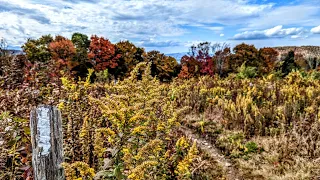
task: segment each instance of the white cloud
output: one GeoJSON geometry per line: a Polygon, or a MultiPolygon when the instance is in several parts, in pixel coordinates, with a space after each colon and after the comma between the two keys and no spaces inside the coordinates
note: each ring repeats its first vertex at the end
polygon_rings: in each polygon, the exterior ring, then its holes
{"type": "Polygon", "coordinates": [[[184,46],[189,48],[194,45],[198,45],[200,43],[205,42],[200,40],[196,40],[194,41],[188,41],[184,43],[184,46]]]}
{"type": "Polygon", "coordinates": [[[211,30],[215,32],[220,32],[224,30],[224,27],[216,26],[218,27],[205,27],[203,28],[211,30]]]}
{"type": "Polygon", "coordinates": [[[259,16],[251,18],[246,22],[246,26],[241,30],[252,30],[260,28],[266,28],[275,26],[279,24],[281,24],[285,26],[312,26],[315,24],[320,24],[319,13],[320,15],[320,6],[319,2],[318,4],[307,3],[307,4],[294,5],[286,6],[274,7],[265,12],[260,14],[259,16]]]}
{"type": "Polygon", "coordinates": [[[303,37],[306,31],[302,28],[288,28],[284,29],[282,25],[279,25],[272,28],[264,30],[258,31],[246,31],[235,35],[232,39],[235,40],[250,40],[259,39],[278,38],[284,38],[290,36],[292,37],[290,38],[298,38],[303,37]]]}
{"type": "Polygon", "coordinates": [[[182,45],[181,42],[177,41],[167,40],[162,41],[160,40],[156,40],[153,38],[149,38],[151,39],[145,39],[138,42],[136,44],[140,46],[147,47],[147,48],[150,47],[171,47],[178,46],[182,45]]]}
{"type": "Polygon", "coordinates": [[[192,46],[196,46],[201,43],[206,42],[208,42],[212,45],[217,43],[221,44],[226,43],[226,44],[230,44],[230,42],[226,41],[211,41],[201,40],[198,40],[194,41],[187,41],[183,43],[184,47],[190,48],[192,46]]]}
{"type": "Polygon", "coordinates": [[[320,34],[320,25],[311,29],[311,33],[318,34],[320,34]]]}
{"type": "Polygon", "coordinates": [[[0,0],[0,33],[8,39],[9,43],[16,46],[20,46],[28,37],[35,38],[48,33],[69,36],[74,32],[78,31],[89,35],[93,34],[102,35],[108,38],[112,41],[117,41],[120,39],[131,39],[135,40],[151,36],[155,34],[162,37],[180,36],[188,32],[188,28],[182,28],[186,25],[191,26],[197,26],[204,29],[208,29],[220,33],[224,27],[207,25],[213,23],[229,24],[238,23],[240,19],[245,19],[259,14],[273,5],[268,4],[266,5],[259,5],[249,4],[245,1],[221,0],[206,0],[196,1],[192,0],[176,1],[160,1],[156,0],[142,1],[126,1],[110,0],[106,1],[84,0],[79,1],[69,0],[0,0]]]}
{"type": "Polygon", "coordinates": [[[281,24],[285,26],[298,27],[306,25],[310,26],[316,24],[320,24],[319,13],[320,10],[319,3],[284,6],[276,6],[270,3],[264,4],[251,4],[252,0],[177,0],[164,1],[154,0],[147,0],[143,1],[137,0],[132,1],[124,0],[110,0],[106,1],[88,0],[0,0],[0,36],[5,37],[11,46],[21,46],[29,37],[36,38],[44,34],[59,34],[70,37],[73,32],[80,32],[88,35],[95,34],[108,38],[113,42],[125,39],[145,45],[157,45],[163,47],[165,44],[175,46],[178,42],[163,40],[170,38],[179,39],[177,37],[185,36],[184,41],[194,41],[198,39],[205,39],[210,41],[210,30],[224,38],[223,30],[226,29],[242,28],[246,32],[235,35],[239,38],[244,37],[250,38],[255,37],[267,38],[272,37],[286,37],[297,38],[304,37],[304,33],[299,34],[300,28],[291,28],[285,29],[276,25],[281,24]],[[193,34],[193,27],[206,30],[209,34],[197,35],[193,34]],[[154,35],[158,36],[157,41],[152,42],[146,41],[143,44],[140,39],[154,37],[154,35]],[[266,29],[270,27],[275,27],[265,32],[263,31],[253,31],[257,29],[266,29]]]}

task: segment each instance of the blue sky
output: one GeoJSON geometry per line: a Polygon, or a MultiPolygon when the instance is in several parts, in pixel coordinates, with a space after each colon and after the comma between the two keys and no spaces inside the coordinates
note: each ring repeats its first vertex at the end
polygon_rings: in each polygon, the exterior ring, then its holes
{"type": "Polygon", "coordinates": [[[103,1],[93,0],[0,0],[0,37],[5,38],[11,47],[18,48],[29,38],[37,38],[44,34],[63,35],[70,38],[73,32],[80,32],[89,35],[95,34],[110,39],[113,43],[123,40],[128,40],[149,50],[155,49],[165,53],[186,52],[191,45],[204,41],[215,43],[220,42],[226,42],[233,46],[243,42],[256,45],[257,47],[295,45],[320,45],[320,0],[284,0],[280,1],[274,0],[168,0],[164,1],[158,0],[107,0],[103,1]]]}

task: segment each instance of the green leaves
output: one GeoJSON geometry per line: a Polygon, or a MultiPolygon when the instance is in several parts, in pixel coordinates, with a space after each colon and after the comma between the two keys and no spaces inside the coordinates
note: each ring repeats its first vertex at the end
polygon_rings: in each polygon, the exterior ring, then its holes
{"type": "Polygon", "coordinates": [[[37,39],[28,39],[26,43],[22,46],[23,51],[25,52],[28,60],[33,63],[36,62],[48,62],[51,58],[51,53],[50,53],[48,48],[49,44],[53,41],[53,39],[51,35],[45,35],[37,39]]]}
{"type": "Polygon", "coordinates": [[[86,52],[88,49],[90,45],[90,41],[87,35],[79,33],[74,33],[72,36],[71,40],[75,46],[78,52],[86,52]]]}

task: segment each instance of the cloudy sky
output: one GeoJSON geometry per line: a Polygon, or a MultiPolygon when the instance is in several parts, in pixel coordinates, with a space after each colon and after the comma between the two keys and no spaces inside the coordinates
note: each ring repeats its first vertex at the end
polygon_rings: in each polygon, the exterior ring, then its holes
{"type": "Polygon", "coordinates": [[[165,53],[186,52],[189,46],[202,41],[219,42],[227,42],[232,46],[243,42],[254,44],[258,47],[271,46],[298,45],[320,45],[320,0],[192,0],[105,0],[101,1],[95,0],[0,0],[0,36],[6,39],[11,48],[18,48],[29,38],[37,38],[44,34],[63,35],[70,38],[72,33],[79,32],[89,35],[95,34],[110,39],[113,43],[122,40],[129,40],[140,46],[144,46],[147,50],[156,49],[165,53]]]}

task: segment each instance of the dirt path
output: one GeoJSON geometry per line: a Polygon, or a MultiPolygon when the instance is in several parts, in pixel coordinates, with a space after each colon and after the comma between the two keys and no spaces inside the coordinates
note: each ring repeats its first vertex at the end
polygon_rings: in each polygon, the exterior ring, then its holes
{"type": "Polygon", "coordinates": [[[198,148],[199,148],[206,153],[211,157],[216,160],[219,165],[228,173],[226,175],[227,179],[228,180],[239,180],[243,179],[239,177],[238,174],[237,169],[232,165],[231,161],[225,158],[221,153],[214,145],[202,138],[198,135],[194,134],[189,128],[183,126],[179,128],[180,131],[185,134],[186,137],[192,141],[196,141],[197,143],[198,148]]]}

